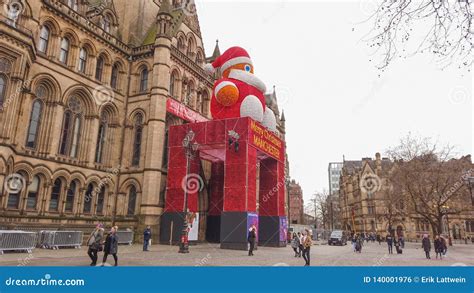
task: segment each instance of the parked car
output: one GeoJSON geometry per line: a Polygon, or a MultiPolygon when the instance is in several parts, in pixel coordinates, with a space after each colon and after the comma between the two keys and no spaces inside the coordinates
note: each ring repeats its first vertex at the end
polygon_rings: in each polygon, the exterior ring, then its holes
{"type": "Polygon", "coordinates": [[[331,234],[329,239],[328,240],[328,245],[347,245],[347,236],[345,232],[341,230],[333,230],[331,234]]]}

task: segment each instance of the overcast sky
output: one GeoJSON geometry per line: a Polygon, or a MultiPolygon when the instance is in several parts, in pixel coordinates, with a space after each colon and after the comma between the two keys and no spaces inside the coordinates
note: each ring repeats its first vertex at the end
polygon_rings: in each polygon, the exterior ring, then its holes
{"type": "Polygon", "coordinates": [[[472,74],[454,67],[442,70],[432,55],[419,55],[396,61],[383,73],[375,68],[368,46],[361,39],[369,30],[369,25],[365,20],[374,6],[373,2],[347,1],[310,1],[298,2],[276,1],[255,2],[245,1],[218,1],[196,0],[201,29],[207,55],[211,55],[217,38],[222,52],[232,46],[238,45],[248,50],[255,66],[255,74],[265,81],[269,89],[276,84],[280,110],[284,109],[287,123],[287,140],[291,177],[300,183],[303,189],[306,202],[316,190],[328,189],[327,167],[329,162],[346,160],[357,160],[363,157],[374,157],[376,152],[382,153],[410,131],[425,137],[430,137],[455,145],[460,154],[472,154],[473,107],[472,102],[472,74]]]}

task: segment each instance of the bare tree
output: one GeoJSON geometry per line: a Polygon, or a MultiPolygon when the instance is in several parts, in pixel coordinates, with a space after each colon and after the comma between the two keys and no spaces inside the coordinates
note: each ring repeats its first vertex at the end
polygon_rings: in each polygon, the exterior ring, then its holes
{"type": "Polygon", "coordinates": [[[399,188],[405,194],[409,201],[410,209],[430,223],[433,234],[440,234],[442,231],[444,216],[451,214],[459,214],[470,207],[463,206],[463,197],[467,198],[467,189],[463,182],[466,172],[470,172],[472,165],[470,156],[463,157],[458,159],[453,158],[454,153],[453,148],[448,145],[440,146],[436,143],[432,143],[430,139],[426,138],[417,138],[410,135],[401,140],[400,145],[389,150],[388,153],[395,162],[395,166],[392,172],[391,177],[394,187],[399,188]]]}
{"type": "Polygon", "coordinates": [[[394,232],[393,226],[396,221],[402,221],[403,217],[407,216],[407,206],[405,203],[405,197],[403,193],[398,184],[394,184],[390,178],[388,177],[386,186],[381,190],[383,205],[382,213],[378,213],[377,218],[386,220],[388,224],[388,232],[393,234],[394,232]]]}
{"type": "Polygon", "coordinates": [[[469,71],[473,61],[473,49],[474,25],[473,21],[474,5],[474,0],[421,0],[417,1],[407,0],[383,0],[369,20],[374,24],[366,39],[370,47],[375,48],[377,55],[381,53],[382,59],[378,66],[384,69],[395,57],[405,57],[411,54],[430,52],[440,57],[440,61],[446,65],[457,63],[460,67],[465,66],[469,71]],[[411,38],[421,40],[415,44],[413,50],[407,47],[411,38]]]}
{"type": "Polygon", "coordinates": [[[315,218],[315,225],[317,225],[318,220],[323,228],[327,228],[329,223],[329,213],[328,208],[326,202],[329,194],[327,190],[323,190],[322,192],[316,192],[312,197],[306,207],[307,211],[312,214],[315,218]]]}

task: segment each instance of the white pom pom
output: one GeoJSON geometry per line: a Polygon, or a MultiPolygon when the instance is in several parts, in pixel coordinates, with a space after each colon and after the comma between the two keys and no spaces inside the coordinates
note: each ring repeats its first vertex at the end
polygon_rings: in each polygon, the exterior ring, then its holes
{"type": "Polygon", "coordinates": [[[272,110],[267,107],[264,113],[262,124],[264,126],[268,129],[273,132],[276,132],[277,130],[277,125],[276,118],[272,110]]]}
{"type": "Polygon", "coordinates": [[[261,101],[255,96],[253,95],[248,95],[243,101],[240,108],[240,116],[243,117],[249,117],[255,120],[255,121],[262,122],[263,118],[263,109],[261,101]]]}
{"type": "Polygon", "coordinates": [[[205,64],[203,68],[206,72],[212,75],[215,73],[215,69],[212,64],[208,63],[209,64],[205,64]]]}

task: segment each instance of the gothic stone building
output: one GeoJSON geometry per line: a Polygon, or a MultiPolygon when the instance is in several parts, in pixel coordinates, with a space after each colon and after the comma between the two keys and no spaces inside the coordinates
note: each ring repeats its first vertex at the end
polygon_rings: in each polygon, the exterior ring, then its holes
{"type": "MultiPolygon", "coordinates": [[[[385,196],[385,191],[391,188],[388,179],[394,163],[387,158],[381,158],[380,153],[376,153],[375,159],[367,158],[352,161],[344,160],[340,181],[339,199],[340,215],[343,229],[360,233],[377,233],[383,236],[389,231],[389,222],[387,213],[388,205],[395,205],[396,209],[404,212],[395,214],[391,219],[392,227],[396,234],[402,235],[411,240],[420,239],[424,233],[432,234],[430,224],[420,215],[414,212],[410,207],[408,198],[404,198],[403,194],[399,194],[401,201],[389,202],[385,196]],[[372,186],[366,184],[371,181],[372,186]]],[[[446,236],[449,230],[453,239],[474,238],[474,208],[459,214],[449,216],[449,227],[446,219],[443,229],[446,236]]],[[[464,206],[472,206],[470,198],[466,195],[466,200],[458,203],[464,206]]],[[[470,156],[459,159],[466,159],[470,160],[470,156]]]]}
{"type": "MultiPolygon", "coordinates": [[[[38,229],[43,228],[89,230],[95,223],[116,224],[121,228],[143,229],[144,225],[151,225],[154,231],[154,238],[158,239],[159,223],[164,204],[167,168],[167,133],[169,126],[210,118],[209,108],[214,76],[209,76],[201,67],[221,54],[217,45],[211,57],[206,58],[196,10],[190,1],[168,0],[0,0],[0,36],[0,228],[38,229]]],[[[280,119],[274,93],[267,95],[267,102],[276,113],[280,131],[284,134],[284,119],[280,119]]],[[[201,219],[205,227],[206,194],[202,194],[201,219]]],[[[202,171],[203,178],[208,178],[211,171],[205,166],[202,171]]]]}

